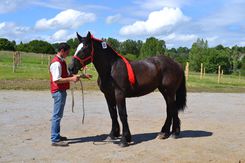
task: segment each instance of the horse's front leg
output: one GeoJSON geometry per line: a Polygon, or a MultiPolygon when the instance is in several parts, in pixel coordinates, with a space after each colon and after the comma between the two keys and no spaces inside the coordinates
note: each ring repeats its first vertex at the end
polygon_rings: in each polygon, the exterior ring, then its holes
{"type": "Polygon", "coordinates": [[[117,115],[116,102],[114,92],[112,93],[106,93],[104,94],[106,99],[110,115],[110,116],[112,120],[112,128],[110,133],[107,139],[108,140],[113,140],[120,136],[120,127],[118,122],[117,115]]]}
{"type": "Polygon", "coordinates": [[[119,145],[122,147],[124,147],[128,146],[128,142],[131,142],[131,135],[128,124],[127,117],[126,104],[125,97],[124,93],[120,90],[116,90],[115,93],[116,101],[116,105],[117,103],[120,119],[122,123],[123,128],[121,140],[119,145]]]}

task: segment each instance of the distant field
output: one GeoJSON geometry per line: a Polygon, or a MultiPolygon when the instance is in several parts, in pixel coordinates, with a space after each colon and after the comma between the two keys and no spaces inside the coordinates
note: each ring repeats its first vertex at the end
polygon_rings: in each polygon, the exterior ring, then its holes
{"type": "MultiPolygon", "coordinates": [[[[0,51],[0,89],[23,89],[40,90],[49,88],[49,80],[48,63],[49,59],[48,55],[44,54],[44,55],[40,54],[30,53],[21,53],[22,58],[21,63],[17,68],[15,74],[13,71],[12,62],[12,58],[13,52],[0,51]]],[[[190,72],[189,79],[187,82],[188,91],[196,91],[201,92],[199,91],[212,92],[245,92],[245,77],[243,76],[239,77],[238,75],[223,75],[220,84],[217,83],[217,74],[206,74],[202,80],[199,79],[199,73],[190,72]]],[[[85,89],[98,89],[96,82],[98,76],[92,64],[90,64],[87,72],[93,75],[92,80],[83,80],[85,89]]],[[[68,64],[71,59],[70,57],[66,58],[68,64]]],[[[79,88],[79,83],[73,86],[79,88]]]]}

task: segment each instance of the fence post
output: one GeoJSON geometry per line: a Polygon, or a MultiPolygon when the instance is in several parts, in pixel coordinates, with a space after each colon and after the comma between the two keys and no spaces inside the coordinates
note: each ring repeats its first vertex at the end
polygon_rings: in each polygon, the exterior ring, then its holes
{"type": "Polygon", "coordinates": [[[13,53],[13,73],[15,73],[16,67],[16,55],[17,54],[13,53]]]}
{"type": "Polygon", "coordinates": [[[47,64],[48,68],[48,73],[50,70],[49,69],[51,62],[51,56],[49,55],[47,55],[48,59],[48,66],[47,64]]]}
{"type": "Polygon", "coordinates": [[[204,71],[203,76],[205,77],[206,72],[206,68],[204,66],[204,71]]]}
{"type": "Polygon", "coordinates": [[[186,80],[188,80],[189,76],[189,62],[186,62],[185,72],[186,80]]]}
{"type": "Polygon", "coordinates": [[[221,66],[219,64],[218,69],[218,85],[220,83],[221,71],[221,66]]]}
{"type": "Polygon", "coordinates": [[[203,77],[203,63],[201,63],[200,75],[200,79],[204,78],[203,77]]]}
{"type": "Polygon", "coordinates": [[[22,63],[22,56],[20,52],[19,53],[19,65],[23,64],[22,63]]]}
{"type": "Polygon", "coordinates": [[[42,66],[44,63],[43,59],[44,61],[44,54],[42,54],[41,57],[41,62],[42,66]]]}

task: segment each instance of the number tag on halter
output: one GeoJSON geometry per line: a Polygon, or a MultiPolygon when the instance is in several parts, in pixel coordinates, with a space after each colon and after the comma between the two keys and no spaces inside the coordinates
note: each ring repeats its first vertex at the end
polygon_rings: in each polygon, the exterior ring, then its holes
{"type": "Polygon", "coordinates": [[[106,42],[102,42],[101,45],[102,43],[102,48],[105,49],[107,48],[107,46],[106,42]]]}

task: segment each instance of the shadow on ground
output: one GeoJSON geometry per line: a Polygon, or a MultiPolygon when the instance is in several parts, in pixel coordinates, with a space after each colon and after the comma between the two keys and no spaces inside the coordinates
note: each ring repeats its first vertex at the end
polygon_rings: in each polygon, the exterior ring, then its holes
{"type": "MultiPolygon", "coordinates": [[[[106,141],[106,139],[108,135],[106,134],[101,134],[103,135],[98,135],[94,136],[77,138],[68,139],[70,145],[71,144],[82,143],[89,142],[93,142],[94,145],[103,145],[109,143],[119,144],[120,140],[120,136],[119,138],[112,141],[106,141]]],[[[208,131],[196,130],[185,130],[181,132],[179,137],[177,138],[195,138],[212,136],[213,133],[208,131]]],[[[141,133],[143,134],[138,134],[132,135],[132,141],[131,145],[135,145],[140,143],[150,141],[156,138],[158,134],[159,133],[141,133]]]]}

